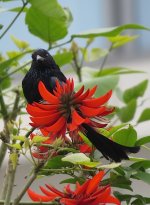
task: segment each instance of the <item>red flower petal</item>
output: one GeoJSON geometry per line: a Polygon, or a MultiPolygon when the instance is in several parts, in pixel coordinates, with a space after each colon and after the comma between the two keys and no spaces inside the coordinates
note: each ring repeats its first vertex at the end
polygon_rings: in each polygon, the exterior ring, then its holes
{"type": "Polygon", "coordinates": [[[40,202],[48,202],[53,200],[53,198],[51,197],[41,195],[36,193],[30,189],[28,189],[27,192],[29,196],[33,201],[40,202]]]}
{"type": "Polygon", "coordinates": [[[79,91],[75,93],[73,97],[74,99],[81,95],[82,94],[84,90],[84,86],[83,86],[78,90],[79,91]]]}
{"type": "Polygon", "coordinates": [[[52,124],[58,120],[60,116],[60,114],[58,113],[53,114],[48,116],[38,117],[30,117],[31,121],[37,125],[42,127],[43,125],[47,125],[52,124]]]}
{"type": "Polygon", "coordinates": [[[52,186],[47,184],[45,184],[48,189],[53,192],[57,194],[58,196],[63,197],[65,196],[64,193],[63,193],[56,189],[52,186]]]}
{"type": "Polygon", "coordinates": [[[86,194],[89,195],[94,192],[95,192],[98,187],[98,186],[104,175],[104,171],[101,171],[93,177],[90,181],[86,190],[86,194]]]}
{"type": "Polygon", "coordinates": [[[102,105],[106,103],[110,98],[112,94],[112,90],[110,90],[110,91],[105,94],[106,95],[101,96],[98,98],[88,99],[83,101],[82,104],[89,107],[97,107],[102,105]]]}
{"type": "Polygon", "coordinates": [[[77,103],[85,99],[85,97],[86,99],[89,94],[89,88],[85,93],[77,97],[76,96],[75,102],[77,103]]]}
{"type": "Polygon", "coordinates": [[[34,103],[31,105],[36,106],[42,109],[43,110],[49,110],[47,111],[55,109],[57,110],[58,109],[58,105],[44,104],[42,104],[34,102],[34,103]]]}
{"type": "Polygon", "coordinates": [[[49,191],[43,187],[41,185],[40,187],[41,191],[46,195],[53,198],[52,200],[56,199],[55,198],[59,196],[59,195],[53,192],[49,191]]]}
{"type": "Polygon", "coordinates": [[[57,121],[52,125],[46,128],[47,131],[54,132],[58,132],[58,130],[60,130],[64,127],[66,123],[66,119],[63,117],[59,117],[61,118],[57,119],[57,121]]]}
{"type": "Polygon", "coordinates": [[[80,110],[83,114],[84,116],[89,117],[93,117],[97,115],[99,115],[104,112],[106,108],[104,106],[99,108],[91,108],[84,106],[80,106],[80,110]]]}
{"type": "Polygon", "coordinates": [[[38,87],[40,94],[44,100],[48,101],[49,103],[54,104],[59,103],[59,99],[48,91],[42,81],[40,81],[38,85],[38,87]]]}
{"type": "Polygon", "coordinates": [[[44,110],[38,107],[33,106],[29,104],[28,104],[26,109],[29,114],[36,117],[37,115],[37,117],[41,117],[45,115],[46,116],[53,114],[57,112],[57,110],[51,109],[47,111],[48,110],[44,110]]]}
{"type": "Polygon", "coordinates": [[[95,93],[97,88],[97,85],[93,87],[89,92],[88,98],[92,97],[95,93]]]}
{"type": "Polygon", "coordinates": [[[81,117],[78,113],[78,112],[75,111],[77,110],[73,110],[72,115],[72,124],[76,123],[74,124],[79,125],[83,123],[84,123],[85,119],[81,117]]]}

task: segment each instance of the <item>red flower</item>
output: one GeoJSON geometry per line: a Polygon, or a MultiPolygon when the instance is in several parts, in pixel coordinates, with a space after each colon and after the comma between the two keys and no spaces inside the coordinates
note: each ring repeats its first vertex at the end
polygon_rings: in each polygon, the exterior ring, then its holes
{"type": "Polygon", "coordinates": [[[100,171],[99,173],[95,175],[92,179],[88,179],[85,183],[81,185],[78,183],[76,183],[76,187],[75,191],[72,191],[69,184],[65,187],[63,192],[61,192],[53,187],[49,185],[46,185],[47,189],[41,186],[40,188],[44,195],[41,195],[36,193],[30,189],[28,189],[28,194],[30,198],[34,201],[41,202],[49,202],[59,198],[61,204],[68,205],[97,205],[101,204],[104,205],[107,203],[115,204],[120,205],[120,201],[118,199],[111,195],[111,188],[109,185],[105,186],[100,186],[99,184],[102,179],[104,175],[104,171],[100,171]]]}
{"type": "Polygon", "coordinates": [[[41,131],[44,135],[53,134],[58,137],[59,136],[65,136],[66,130],[73,131],[78,130],[82,128],[81,124],[85,123],[97,128],[104,127],[108,124],[104,121],[103,116],[110,114],[113,110],[112,108],[110,109],[103,105],[111,98],[112,91],[110,91],[104,95],[98,98],[94,98],[93,96],[95,92],[97,87],[95,87],[84,92],[84,85],[75,94],[74,89],[74,84],[73,80],[69,79],[65,83],[60,85],[58,81],[56,81],[56,86],[54,90],[53,89],[53,94],[49,92],[40,80],[38,87],[40,94],[45,102],[44,104],[34,102],[32,105],[28,104],[27,109],[28,113],[33,117],[30,118],[32,122],[31,125],[34,127],[39,127],[41,131]]]}

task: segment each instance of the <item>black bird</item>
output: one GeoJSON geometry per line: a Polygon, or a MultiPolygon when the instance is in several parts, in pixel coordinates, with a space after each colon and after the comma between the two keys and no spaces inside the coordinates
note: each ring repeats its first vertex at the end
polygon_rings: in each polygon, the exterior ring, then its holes
{"type": "MultiPolygon", "coordinates": [[[[42,102],[42,98],[39,93],[38,89],[38,85],[39,81],[42,81],[50,92],[52,92],[55,87],[55,83],[56,79],[61,83],[65,83],[66,82],[66,78],[63,73],[62,73],[52,57],[46,50],[42,49],[37,49],[32,55],[32,62],[30,70],[27,73],[22,82],[22,86],[24,95],[28,103],[32,104],[34,102],[42,102]]],[[[130,147],[124,146],[112,141],[96,131],[95,129],[91,127],[87,124],[83,123],[82,125],[85,131],[86,136],[91,142],[102,154],[106,159],[116,161],[114,162],[119,162],[124,159],[129,159],[127,153],[136,153],[140,150],[140,146],[130,147]]]]}

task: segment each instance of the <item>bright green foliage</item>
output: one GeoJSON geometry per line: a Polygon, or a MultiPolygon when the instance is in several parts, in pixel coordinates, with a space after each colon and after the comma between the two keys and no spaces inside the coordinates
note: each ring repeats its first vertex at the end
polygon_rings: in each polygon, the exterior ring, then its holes
{"type": "Polygon", "coordinates": [[[150,108],[145,108],[147,109],[144,109],[141,115],[138,120],[139,123],[142,122],[149,120],[150,120],[150,108]]]}
{"type": "Polygon", "coordinates": [[[137,138],[137,134],[135,129],[131,126],[128,126],[130,127],[126,129],[122,129],[116,132],[113,136],[113,140],[122,145],[128,146],[130,147],[135,146],[135,145],[137,138]]]}
{"type": "Polygon", "coordinates": [[[134,100],[132,100],[127,104],[123,107],[121,108],[116,109],[117,114],[120,120],[124,123],[129,121],[133,119],[136,109],[137,104],[136,100],[132,99],[134,100]]]}
{"type": "Polygon", "coordinates": [[[148,80],[145,80],[143,81],[137,85],[131,88],[127,89],[124,93],[123,98],[126,104],[127,103],[129,102],[133,99],[138,99],[136,98],[141,97],[143,96],[148,85],[148,80]]]}
{"type": "Polygon", "coordinates": [[[73,20],[68,16],[70,16],[67,10],[64,10],[61,6],[57,1],[58,0],[50,0],[52,1],[46,0],[42,0],[44,1],[38,0],[30,0],[31,6],[28,11],[26,15],[26,23],[30,32],[35,35],[47,42],[52,43],[63,38],[67,35],[67,30],[71,20],[73,20]]]}

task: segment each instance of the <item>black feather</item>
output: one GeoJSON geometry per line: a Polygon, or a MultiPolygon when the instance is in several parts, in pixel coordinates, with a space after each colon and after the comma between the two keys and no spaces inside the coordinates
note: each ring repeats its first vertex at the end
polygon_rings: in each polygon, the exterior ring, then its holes
{"type": "Polygon", "coordinates": [[[106,159],[111,159],[116,162],[119,162],[124,159],[129,159],[127,153],[137,153],[140,149],[140,147],[139,146],[131,147],[124,146],[117,143],[111,140],[99,133],[91,127],[90,126],[86,124],[82,124],[85,130],[85,134],[86,136],[91,142],[103,155],[106,159]]]}

